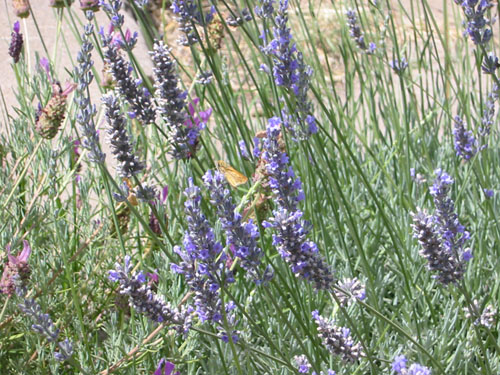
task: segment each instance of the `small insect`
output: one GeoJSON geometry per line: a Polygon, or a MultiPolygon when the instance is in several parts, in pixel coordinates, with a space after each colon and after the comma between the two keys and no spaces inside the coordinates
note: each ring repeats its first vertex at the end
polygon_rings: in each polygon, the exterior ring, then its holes
{"type": "Polygon", "coordinates": [[[217,168],[219,172],[223,174],[230,185],[234,188],[236,188],[241,185],[246,183],[249,179],[241,173],[225,162],[220,159],[217,163],[217,168]]]}

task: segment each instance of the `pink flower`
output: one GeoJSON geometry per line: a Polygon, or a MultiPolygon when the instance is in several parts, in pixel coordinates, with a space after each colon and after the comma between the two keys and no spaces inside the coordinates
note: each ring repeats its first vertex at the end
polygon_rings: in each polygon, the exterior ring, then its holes
{"type": "Polygon", "coordinates": [[[195,98],[193,101],[188,104],[188,108],[189,116],[184,123],[185,127],[191,128],[194,126],[200,129],[203,129],[208,121],[212,113],[212,108],[208,108],[207,110],[203,111],[197,112],[195,108],[198,104],[200,100],[199,98],[195,98]],[[194,120],[194,125],[192,124],[194,120]]]}
{"type": "MultiPolygon", "coordinates": [[[[157,368],[153,375],[170,375],[172,374],[175,367],[175,365],[171,362],[167,361],[166,359],[162,358],[159,363],[157,368]],[[163,373],[162,371],[163,368],[163,373]]],[[[178,373],[179,372],[175,373],[178,374],[178,373]]]]}
{"type": "Polygon", "coordinates": [[[19,255],[13,256],[11,253],[10,245],[7,245],[6,250],[7,248],[8,261],[4,268],[2,276],[0,280],[0,292],[11,296],[15,293],[16,286],[24,286],[28,279],[31,272],[30,268],[27,262],[28,258],[31,253],[31,248],[29,245],[28,241],[24,240],[23,243],[24,244],[23,249],[19,255]]]}

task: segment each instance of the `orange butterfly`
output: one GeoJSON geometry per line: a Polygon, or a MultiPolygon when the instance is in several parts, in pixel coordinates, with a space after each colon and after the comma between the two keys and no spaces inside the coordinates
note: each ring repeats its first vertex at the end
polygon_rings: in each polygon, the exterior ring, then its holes
{"type": "Polygon", "coordinates": [[[246,183],[249,179],[241,173],[225,162],[220,159],[217,163],[217,168],[219,172],[223,174],[230,185],[234,188],[236,188],[241,185],[246,183]]]}

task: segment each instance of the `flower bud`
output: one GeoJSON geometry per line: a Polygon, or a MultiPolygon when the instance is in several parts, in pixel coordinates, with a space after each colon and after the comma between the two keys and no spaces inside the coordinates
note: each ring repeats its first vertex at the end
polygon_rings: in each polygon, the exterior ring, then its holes
{"type": "Polygon", "coordinates": [[[30,8],[29,0],[13,0],[12,4],[13,10],[16,16],[20,18],[26,18],[29,16],[30,8]]]}

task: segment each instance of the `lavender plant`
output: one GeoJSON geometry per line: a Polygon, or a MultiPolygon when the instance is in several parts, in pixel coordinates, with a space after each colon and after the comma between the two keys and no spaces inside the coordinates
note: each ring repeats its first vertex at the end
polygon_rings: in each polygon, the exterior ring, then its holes
{"type": "Polygon", "coordinates": [[[429,1],[390,2],[349,0],[344,3],[259,1],[254,3],[181,1],[68,1],[54,10],[45,2],[12,0],[4,10],[7,40],[3,52],[15,61],[3,71],[0,140],[0,373],[165,374],[430,374],[497,374],[500,370],[500,350],[498,346],[498,209],[499,160],[496,103],[498,99],[498,60],[496,56],[495,9],[491,1],[461,1],[455,7],[429,1]],[[125,185],[118,185],[108,171],[116,168],[125,185]],[[107,129],[111,141],[101,146],[98,138],[107,129]],[[431,176],[437,165],[453,173],[453,179],[442,170],[431,176]],[[230,185],[236,175],[247,183],[230,185]],[[15,24],[8,15],[27,17],[15,24]],[[29,319],[35,331],[21,323],[29,319]],[[153,185],[165,189],[160,197],[153,185]],[[115,230],[108,230],[111,216],[115,230]]]}

